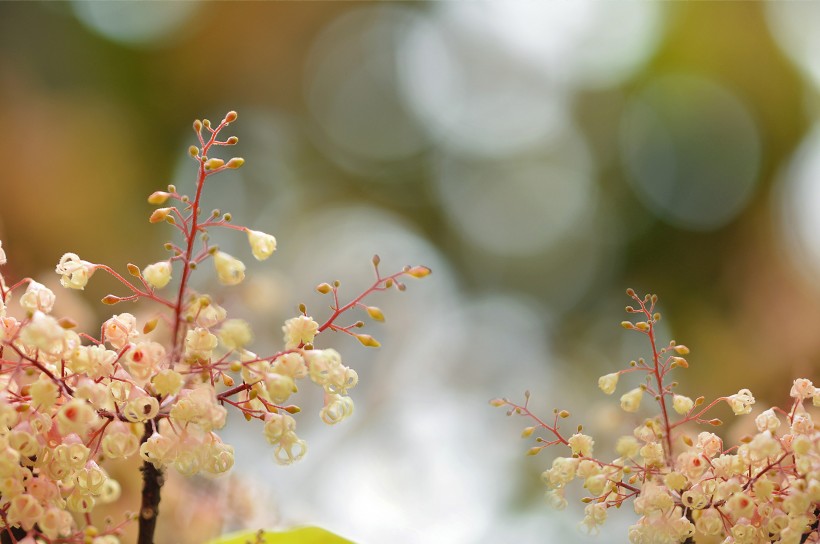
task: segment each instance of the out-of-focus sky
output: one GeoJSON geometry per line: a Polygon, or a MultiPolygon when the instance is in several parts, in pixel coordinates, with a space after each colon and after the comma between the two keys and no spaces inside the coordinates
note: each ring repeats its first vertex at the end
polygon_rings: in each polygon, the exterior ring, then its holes
{"type": "MultiPolygon", "coordinates": [[[[236,153],[247,160],[245,167],[208,188],[207,206],[230,211],[240,224],[277,235],[280,249],[269,262],[249,267],[250,281],[221,296],[232,313],[253,320],[261,350],[277,347],[281,322],[303,301],[320,316],[325,303],[310,290],[319,282],[338,278],[351,295],[368,281],[370,255],[380,253],[385,268],[427,263],[435,274],[402,293],[378,298],[388,322],[369,329],[385,346],[374,353],[336,338],[334,342],[360,376],[353,419],[329,429],[307,408],[298,423],[310,445],[307,457],[294,467],[275,467],[259,428],[236,421],[226,437],[238,446],[239,487],[262,504],[251,524],[318,523],[362,543],[582,542],[579,512],[551,513],[542,503],[538,477],[553,455],[524,460],[523,425],[488,407],[488,398],[532,391],[534,406],[568,408],[588,429],[628,429],[628,423],[595,388],[596,377],[646,353],[646,348],[620,329],[626,286],[660,295],[664,332],[692,348],[691,368],[679,377],[681,393],[712,398],[750,387],[762,405],[783,402],[793,377],[817,378],[820,355],[820,70],[819,3],[681,3],[512,0],[501,2],[82,2],[0,3],[0,238],[9,256],[6,276],[47,278],[65,251],[119,268],[161,260],[168,230],[148,224],[147,194],[170,183],[189,191],[193,180],[191,121],[238,110],[236,153]]],[[[92,327],[110,310],[93,302],[115,286],[95,277],[84,298],[61,292],[66,309],[92,327]]],[[[184,511],[185,500],[169,498],[163,514],[191,527],[203,512],[184,511]]],[[[220,246],[250,261],[244,236],[225,236],[220,246]]],[[[626,511],[607,533],[625,535],[626,511]]]]}

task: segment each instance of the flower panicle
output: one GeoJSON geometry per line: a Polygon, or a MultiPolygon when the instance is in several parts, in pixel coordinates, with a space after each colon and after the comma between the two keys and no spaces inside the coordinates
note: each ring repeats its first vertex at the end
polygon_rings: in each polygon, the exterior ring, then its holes
{"type": "MultiPolygon", "coordinates": [[[[217,147],[237,145],[238,138],[222,134],[238,115],[229,111],[218,125],[199,119],[193,125],[197,141],[188,151],[198,165],[194,194],[181,194],[173,184],[148,196],[150,223],[170,224],[179,240],[164,244],[171,256],[140,266],[129,262],[125,275],[104,264],[88,262],[74,253],[64,253],[55,269],[63,287],[82,291],[97,271],[112,276],[121,290],[103,297],[104,304],[119,305],[139,301],[152,304],[155,313],[120,311],[104,321],[97,332],[78,332],[75,319],[54,316],[57,296],[48,286],[28,278],[9,285],[0,273],[0,445],[0,515],[3,526],[24,532],[23,540],[74,543],[117,544],[127,520],[100,529],[90,524],[93,509],[116,500],[122,489],[106,470],[106,461],[139,457],[142,461],[146,488],[154,486],[156,494],[144,493],[142,511],[156,510],[163,471],[171,469],[185,475],[217,475],[230,471],[235,461],[235,447],[223,442],[220,432],[228,423],[228,410],[236,410],[256,424],[271,446],[271,456],[280,465],[299,461],[307,452],[307,442],[298,436],[296,416],[302,409],[292,401],[307,382],[321,389],[325,400],[317,416],[328,425],[336,425],[354,415],[354,404],[350,394],[360,378],[336,350],[319,348],[316,337],[328,330],[347,333],[369,348],[381,345],[373,336],[355,331],[365,325],[361,320],[345,327],[336,323],[339,316],[358,308],[374,321],[385,321],[383,311],[364,300],[379,291],[404,288],[403,279],[427,277],[430,269],[420,266],[406,267],[388,277],[379,275],[377,257],[373,262],[378,277],[370,287],[346,304],[339,303],[338,283],[320,285],[319,292],[332,293],[335,303],[328,318],[321,325],[301,306],[299,315],[284,322],[282,348],[276,353],[260,356],[249,350],[255,338],[250,322],[229,315],[217,298],[191,289],[190,276],[199,270],[212,272],[212,285],[237,286],[245,280],[247,268],[241,260],[210,243],[209,231],[219,228],[245,233],[251,256],[260,262],[271,258],[278,247],[274,235],[234,224],[230,213],[201,214],[201,198],[206,181],[215,175],[244,166],[242,157],[223,159],[213,156],[217,147]],[[18,304],[21,312],[7,312],[10,304],[18,304]],[[200,265],[210,258],[213,270],[200,265]]],[[[0,240],[0,267],[9,260],[0,240]]],[[[152,530],[140,517],[140,532],[152,530]]]]}
{"type": "Polygon", "coordinates": [[[736,416],[750,415],[756,400],[747,388],[703,406],[705,397],[692,398],[675,392],[678,383],[668,381],[668,373],[677,368],[688,369],[689,347],[672,341],[659,348],[654,327],[660,318],[656,295],[639,296],[631,289],[626,292],[634,304],[626,307],[627,313],[638,315],[638,320],[621,322],[623,327],[647,336],[653,359],[632,361],[627,368],[600,376],[598,386],[605,395],[612,395],[625,374],[640,372],[647,379],[619,397],[621,408],[628,413],[642,412],[645,397],[654,398],[658,411],[637,424],[632,433],[620,437],[615,444],[615,457],[603,458],[593,451],[594,439],[579,426],[574,434],[565,433],[557,425],[566,412],[555,410],[552,424],[530,411],[528,392],[523,403],[515,403],[505,398],[492,399],[491,406],[508,408],[508,415],[522,415],[534,423],[524,429],[521,437],[528,438],[540,431],[548,436],[536,436],[537,445],[526,452],[535,456],[547,446],[567,447],[566,454],[553,460],[551,467],[542,473],[548,503],[559,510],[567,506],[565,492],[572,480],[581,479],[586,493],[581,501],[587,505],[580,525],[591,533],[599,532],[609,509],[631,502],[639,519],[627,530],[630,543],[690,542],[696,533],[725,542],[804,542],[817,532],[818,505],[820,501],[820,427],[813,420],[811,408],[820,406],[820,390],[807,378],[794,379],[790,392],[793,402],[789,409],[770,408],[757,415],[754,421],[758,433],[731,446],[707,429],[692,437],[688,434],[692,425],[718,426],[722,420],[705,415],[722,402],[728,405],[736,416]]]}

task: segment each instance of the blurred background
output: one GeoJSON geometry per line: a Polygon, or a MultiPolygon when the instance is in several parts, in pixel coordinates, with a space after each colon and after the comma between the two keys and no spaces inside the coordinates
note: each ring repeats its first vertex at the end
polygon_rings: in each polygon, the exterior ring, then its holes
{"type": "MultiPolygon", "coordinates": [[[[620,328],[627,287],[659,294],[665,335],[691,347],[690,369],[679,376],[681,393],[712,398],[750,387],[762,408],[785,401],[793,377],[818,378],[820,351],[820,56],[820,3],[510,2],[505,2],[2,3],[0,9],[0,238],[10,260],[3,274],[55,283],[54,265],[66,250],[124,271],[127,261],[141,266],[163,259],[170,229],[146,222],[151,210],[144,197],[170,183],[191,192],[195,166],[186,154],[195,117],[218,121],[230,108],[239,111],[237,153],[247,165],[208,186],[206,207],[230,211],[238,223],[277,235],[280,250],[265,264],[252,261],[245,237],[230,231],[216,241],[249,265],[249,280],[228,291],[201,273],[196,287],[214,290],[232,314],[253,321],[258,354],[281,346],[281,324],[303,301],[315,317],[327,316],[327,302],[311,290],[319,282],[339,279],[349,297],[369,283],[371,254],[380,253],[384,270],[425,263],[435,274],[401,292],[374,297],[387,316],[387,324],[367,325],[384,347],[367,351],[345,338],[326,338],[360,374],[354,418],[330,429],[319,422],[316,392],[305,391],[299,427],[311,450],[297,466],[276,467],[258,426],[235,420],[223,434],[239,451],[233,478],[171,482],[163,500],[163,542],[197,542],[235,528],[319,524],[361,543],[625,542],[630,507],[607,523],[607,538],[594,540],[579,533],[580,505],[558,514],[544,506],[539,474],[559,451],[523,458],[531,443],[517,438],[525,421],[508,419],[486,402],[497,395],[520,399],[529,388],[533,406],[548,416],[555,406],[573,411],[568,430],[580,423],[597,435],[599,454],[633,422],[596,388],[596,378],[648,353],[645,344],[620,328]]],[[[57,291],[64,311],[92,331],[111,311],[96,301],[117,286],[99,274],[84,293],[57,291]]],[[[122,468],[125,495],[138,493],[138,482],[122,468]]],[[[619,392],[635,386],[624,377],[619,392]]]]}

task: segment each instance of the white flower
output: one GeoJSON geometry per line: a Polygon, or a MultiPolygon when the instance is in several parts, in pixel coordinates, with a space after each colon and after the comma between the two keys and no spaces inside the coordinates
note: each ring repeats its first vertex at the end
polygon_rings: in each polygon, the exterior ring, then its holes
{"type": "Polygon", "coordinates": [[[247,232],[253,255],[259,261],[265,260],[270,257],[272,253],[276,250],[277,244],[276,239],[274,236],[258,231],[248,229],[247,232]]]}
{"type": "Polygon", "coordinates": [[[726,399],[730,405],[735,415],[741,415],[751,413],[751,406],[756,402],[751,392],[747,389],[742,389],[736,394],[732,395],[726,399]]]}
{"type": "Polygon", "coordinates": [[[223,323],[219,331],[219,337],[223,345],[230,350],[237,350],[242,348],[251,342],[253,337],[250,326],[246,321],[239,319],[229,319],[223,323]]]}
{"type": "Polygon", "coordinates": [[[342,421],[348,417],[353,413],[354,404],[350,397],[337,395],[328,395],[325,404],[320,413],[322,421],[329,425],[333,425],[342,421]]]}
{"type": "Polygon", "coordinates": [[[199,327],[188,331],[185,339],[186,355],[193,357],[204,359],[210,358],[212,351],[218,346],[218,340],[216,336],[212,334],[206,329],[199,327]]]}
{"type": "Polygon", "coordinates": [[[613,393],[617,385],[619,378],[619,373],[615,372],[617,373],[612,373],[602,376],[598,380],[598,386],[605,394],[609,395],[613,393]]]}
{"type": "Polygon", "coordinates": [[[116,349],[122,349],[130,340],[138,335],[136,318],[131,313],[123,313],[118,315],[113,316],[104,322],[103,326],[104,338],[110,345],[116,349]]]}
{"type": "Polygon", "coordinates": [[[591,457],[594,443],[594,441],[590,436],[583,434],[577,433],[568,438],[568,444],[572,451],[573,455],[579,455],[585,457],[591,457]]]}
{"type": "Polygon", "coordinates": [[[160,261],[146,266],[142,273],[144,279],[151,285],[156,288],[163,288],[171,281],[172,266],[169,261],[160,261]]]}
{"type": "Polygon", "coordinates": [[[50,313],[53,308],[55,301],[55,295],[50,289],[41,284],[34,281],[30,281],[26,291],[20,298],[20,305],[27,311],[32,313],[38,310],[46,314],[50,313]]]}
{"type": "Polygon", "coordinates": [[[758,415],[755,419],[755,423],[759,431],[762,432],[767,430],[773,432],[777,430],[781,423],[779,419],[772,408],[771,408],[758,415]]]}
{"type": "Polygon", "coordinates": [[[26,344],[46,352],[51,353],[61,348],[65,331],[54,318],[39,311],[35,311],[30,322],[23,328],[20,334],[21,340],[26,344]]]}
{"type": "Polygon", "coordinates": [[[643,390],[640,388],[635,388],[620,397],[620,403],[623,410],[627,412],[636,412],[639,408],[643,394],[643,390]]]}
{"type": "Polygon", "coordinates": [[[219,282],[225,285],[236,285],[242,282],[245,276],[245,264],[228,254],[218,250],[214,255],[214,262],[218,277],[219,282]]]}
{"type": "Polygon", "coordinates": [[[694,405],[694,401],[690,398],[686,396],[682,395],[675,394],[673,397],[673,408],[678,414],[683,415],[687,414],[691,410],[694,405]]]}
{"type": "Polygon", "coordinates": [[[794,379],[794,382],[790,392],[790,396],[797,399],[802,400],[813,397],[815,394],[815,388],[810,380],[803,378],[794,379]]]}
{"type": "Polygon", "coordinates": [[[7,263],[7,259],[6,254],[2,247],[2,242],[0,239],[0,265],[4,265],[7,263]]]}
{"type": "Polygon", "coordinates": [[[288,319],[283,327],[284,339],[287,349],[297,348],[302,344],[312,343],[318,330],[319,326],[312,318],[308,316],[301,315],[295,318],[288,319]]]}
{"type": "Polygon", "coordinates": [[[607,506],[603,503],[590,503],[585,508],[585,516],[581,524],[586,527],[589,532],[596,533],[599,531],[598,527],[604,523],[607,517],[607,506]]]}
{"type": "Polygon", "coordinates": [[[78,255],[71,253],[66,253],[61,258],[55,270],[58,273],[62,275],[61,284],[65,287],[74,289],[83,290],[89,279],[94,272],[95,268],[94,264],[81,260],[78,255]]]}
{"type": "Polygon", "coordinates": [[[709,458],[711,458],[720,453],[722,453],[722,439],[713,433],[707,432],[702,432],[698,435],[697,444],[698,446],[705,455],[709,458]]]}

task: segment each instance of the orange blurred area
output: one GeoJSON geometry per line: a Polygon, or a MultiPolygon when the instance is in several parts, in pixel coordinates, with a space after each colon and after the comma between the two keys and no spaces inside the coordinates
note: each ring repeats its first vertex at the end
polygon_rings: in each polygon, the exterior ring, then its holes
{"type": "MultiPolygon", "coordinates": [[[[280,248],[268,264],[251,263],[244,236],[226,233],[219,246],[249,262],[248,281],[239,289],[214,294],[230,313],[250,320],[263,348],[279,342],[281,325],[302,301],[321,314],[327,304],[311,291],[320,282],[341,279],[351,292],[368,281],[372,253],[395,268],[408,263],[429,265],[435,273],[403,294],[378,301],[388,320],[374,332],[383,346],[377,355],[335,338],[360,376],[355,416],[346,429],[324,427],[312,411],[304,416],[311,452],[297,467],[274,467],[259,430],[237,419],[227,440],[237,446],[237,482],[254,482],[242,502],[265,496],[266,506],[245,518],[226,510],[229,483],[174,483],[162,506],[166,536],[189,527],[206,527],[192,542],[249,524],[320,524],[361,542],[527,542],[546,531],[565,542],[588,540],[576,534],[572,515],[556,516],[541,505],[538,475],[546,460],[521,461],[517,426],[486,407],[489,397],[519,397],[527,387],[546,414],[560,406],[604,431],[622,423],[595,386],[597,377],[647,354],[647,347],[621,329],[626,287],[659,294],[663,334],[691,347],[690,368],[676,376],[683,394],[713,398],[750,388],[763,406],[784,403],[794,377],[820,378],[820,62],[816,54],[820,4],[806,3],[513,2],[82,2],[0,3],[0,238],[9,260],[4,276],[54,281],[53,267],[66,251],[124,272],[128,261],[142,266],[165,258],[170,229],[148,223],[148,195],[173,183],[183,192],[193,190],[194,167],[185,151],[196,141],[189,127],[195,118],[221,119],[228,110],[238,110],[236,153],[246,165],[208,188],[204,206],[231,213],[238,223],[276,235],[280,248]]],[[[97,275],[82,295],[57,291],[64,308],[92,331],[111,310],[96,302],[118,285],[97,275]]],[[[210,290],[217,284],[204,273],[195,289],[210,290]]]]}

